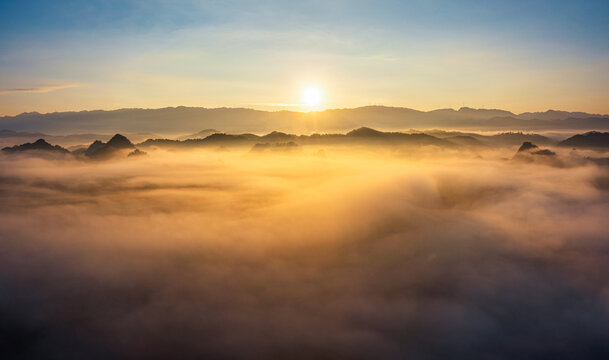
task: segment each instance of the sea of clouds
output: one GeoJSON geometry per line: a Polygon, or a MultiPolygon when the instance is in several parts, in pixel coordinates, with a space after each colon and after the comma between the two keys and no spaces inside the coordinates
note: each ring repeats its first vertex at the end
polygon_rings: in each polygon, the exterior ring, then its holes
{"type": "Polygon", "coordinates": [[[467,358],[509,359],[608,358],[609,348],[609,173],[605,168],[568,158],[559,166],[510,160],[515,148],[475,153],[428,149],[419,151],[354,150],[326,147],[323,153],[307,148],[295,155],[269,154],[254,156],[241,151],[150,152],[146,158],[97,162],[0,157],[0,349],[11,358],[228,359],[428,359],[467,358]]]}

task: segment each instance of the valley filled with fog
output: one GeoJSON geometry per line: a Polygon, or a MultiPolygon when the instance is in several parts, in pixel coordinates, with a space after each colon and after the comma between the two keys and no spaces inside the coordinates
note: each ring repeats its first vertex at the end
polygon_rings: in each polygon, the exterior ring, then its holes
{"type": "Polygon", "coordinates": [[[188,147],[136,145],[146,154],[98,159],[67,155],[43,157],[8,151],[0,155],[0,253],[2,337],[16,357],[35,359],[50,353],[59,358],[303,358],[435,358],[484,356],[497,359],[530,356],[537,358],[594,357],[609,351],[609,248],[606,225],[609,214],[609,171],[606,150],[556,146],[556,142],[521,147],[521,142],[486,145],[427,141],[423,144],[334,141],[320,144],[307,140],[293,146],[261,145],[188,147]]]}
{"type": "Polygon", "coordinates": [[[0,360],[608,360],[609,348],[609,0],[507,1],[321,1],[87,0],[21,1],[1,0],[0,5],[0,360]]]}

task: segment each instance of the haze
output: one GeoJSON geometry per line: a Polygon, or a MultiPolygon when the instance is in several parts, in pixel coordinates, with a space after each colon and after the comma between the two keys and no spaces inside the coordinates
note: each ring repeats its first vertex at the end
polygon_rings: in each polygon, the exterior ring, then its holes
{"type": "Polygon", "coordinates": [[[0,1],[0,359],[222,359],[245,360],[288,359],[439,359],[609,359],[609,3],[602,1],[272,1],[59,0],[61,1],[0,1]]]}

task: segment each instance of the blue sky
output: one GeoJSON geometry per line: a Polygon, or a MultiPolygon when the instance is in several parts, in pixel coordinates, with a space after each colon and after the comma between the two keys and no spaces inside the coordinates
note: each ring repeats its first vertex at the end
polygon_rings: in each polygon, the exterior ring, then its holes
{"type": "Polygon", "coordinates": [[[14,114],[26,111],[52,111],[126,107],[199,106],[240,106],[274,110],[284,109],[307,110],[298,106],[300,89],[312,83],[324,92],[322,108],[350,107],[378,104],[426,109],[467,106],[503,108],[514,111],[542,111],[550,108],[609,113],[609,1],[302,1],[297,3],[281,1],[12,1],[0,0],[0,114],[14,114]]]}

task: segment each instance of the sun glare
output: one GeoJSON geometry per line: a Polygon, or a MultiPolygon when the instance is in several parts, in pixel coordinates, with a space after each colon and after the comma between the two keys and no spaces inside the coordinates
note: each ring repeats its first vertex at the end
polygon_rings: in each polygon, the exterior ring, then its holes
{"type": "Polygon", "coordinates": [[[301,95],[301,100],[305,106],[311,108],[316,107],[320,105],[322,100],[322,92],[319,87],[314,86],[310,85],[302,89],[301,95]]]}

